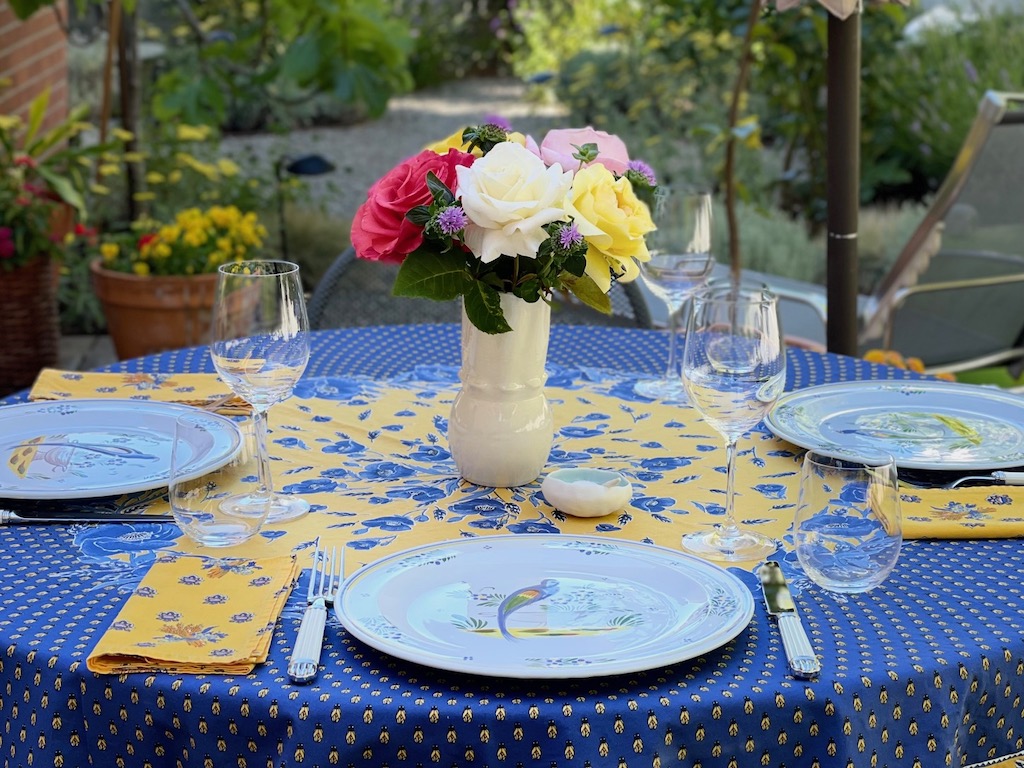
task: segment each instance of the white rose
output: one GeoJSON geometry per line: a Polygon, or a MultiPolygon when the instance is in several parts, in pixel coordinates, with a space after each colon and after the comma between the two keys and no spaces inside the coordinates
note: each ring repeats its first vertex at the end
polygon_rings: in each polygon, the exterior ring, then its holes
{"type": "Polygon", "coordinates": [[[572,172],[563,172],[556,166],[547,168],[539,157],[517,143],[503,142],[468,167],[457,167],[457,190],[470,223],[466,227],[464,241],[473,253],[486,264],[503,255],[534,257],[548,235],[543,225],[566,218],[562,203],[572,184],[572,172]]]}

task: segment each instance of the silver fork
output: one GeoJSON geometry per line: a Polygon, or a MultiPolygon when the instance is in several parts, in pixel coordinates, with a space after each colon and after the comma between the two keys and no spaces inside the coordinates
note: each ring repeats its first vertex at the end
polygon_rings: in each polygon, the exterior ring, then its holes
{"type": "Polygon", "coordinates": [[[325,547],[322,551],[317,541],[307,592],[307,607],[303,615],[287,671],[290,679],[295,683],[304,684],[313,681],[317,676],[327,614],[327,607],[332,605],[339,591],[344,572],[343,557],[339,560],[336,546],[332,548],[329,558],[325,547]]]}

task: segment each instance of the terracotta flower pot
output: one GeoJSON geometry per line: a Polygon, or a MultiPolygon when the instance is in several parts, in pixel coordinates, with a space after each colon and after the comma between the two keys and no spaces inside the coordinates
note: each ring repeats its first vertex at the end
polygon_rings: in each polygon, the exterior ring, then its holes
{"type": "Polygon", "coordinates": [[[215,273],[190,276],[141,276],[104,269],[98,259],[90,264],[94,290],[102,305],[110,334],[119,358],[124,359],[208,343],[217,278],[215,273]]]}

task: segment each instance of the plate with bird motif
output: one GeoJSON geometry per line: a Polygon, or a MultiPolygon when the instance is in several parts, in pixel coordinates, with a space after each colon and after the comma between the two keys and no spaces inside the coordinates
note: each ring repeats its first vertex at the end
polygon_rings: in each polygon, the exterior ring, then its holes
{"type": "Polygon", "coordinates": [[[893,455],[897,467],[910,469],[987,470],[1024,466],[1024,397],[994,388],[937,381],[848,381],[808,388],[785,394],[770,411],[765,422],[774,434],[796,445],[844,458],[852,458],[881,451],[893,455]]]}
{"type": "Polygon", "coordinates": [[[335,607],[336,616],[353,636],[379,650],[409,661],[451,671],[514,678],[577,678],[628,673],[662,667],[707,654],[732,640],[747,627],[753,613],[752,593],[741,581],[721,567],[689,555],[653,545],[608,538],[527,534],[487,536],[434,543],[394,554],[369,565],[347,578],[335,607]]]}
{"type": "Polygon", "coordinates": [[[239,427],[229,418],[187,405],[143,400],[93,399],[21,403],[0,408],[0,498],[23,499],[77,499],[138,492],[166,486],[169,480],[171,452],[177,416],[189,414],[204,428],[190,433],[187,448],[190,452],[183,476],[195,476],[227,463],[239,450],[242,440],[239,427]]]}

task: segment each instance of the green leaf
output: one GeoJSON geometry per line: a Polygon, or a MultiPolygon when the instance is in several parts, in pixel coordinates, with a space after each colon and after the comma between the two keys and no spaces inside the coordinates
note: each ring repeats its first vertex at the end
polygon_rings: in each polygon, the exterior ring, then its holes
{"type": "Polygon", "coordinates": [[[444,206],[449,206],[455,202],[455,197],[451,190],[431,171],[428,171],[426,180],[429,189],[435,201],[444,206]]]}
{"type": "Polygon", "coordinates": [[[76,209],[80,216],[84,216],[86,212],[85,201],[69,179],[52,172],[49,168],[39,164],[35,170],[47,183],[50,189],[64,201],[76,209]]]}
{"type": "Polygon", "coordinates": [[[430,221],[431,217],[430,207],[424,205],[418,205],[409,210],[409,211],[406,215],[406,219],[419,226],[424,226],[430,221]]]}
{"type": "Polygon", "coordinates": [[[314,36],[304,35],[294,40],[288,48],[281,62],[281,72],[285,77],[295,81],[299,85],[304,87],[312,84],[318,74],[322,54],[318,40],[314,36]]]}
{"type": "Polygon", "coordinates": [[[392,293],[396,296],[421,297],[441,301],[453,300],[468,291],[470,284],[475,282],[466,274],[464,256],[459,252],[436,253],[427,251],[417,251],[408,255],[402,263],[396,278],[392,293]]]}
{"type": "Polygon", "coordinates": [[[567,273],[563,273],[562,278],[568,289],[581,301],[588,306],[608,315],[612,313],[611,301],[609,296],[588,276],[575,277],[567,273]]]}
{"type": "Polygon", "coordinates": [[[501,309],[500,300],[500,293],[492,288],[478,281],[473,281],[464,294],[464,307],[467,316],[474,326],[485,333],[492,334],[505,333],[513,329],[508,324],[501,309]]]}

